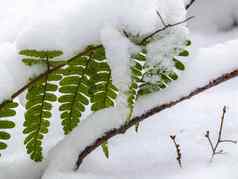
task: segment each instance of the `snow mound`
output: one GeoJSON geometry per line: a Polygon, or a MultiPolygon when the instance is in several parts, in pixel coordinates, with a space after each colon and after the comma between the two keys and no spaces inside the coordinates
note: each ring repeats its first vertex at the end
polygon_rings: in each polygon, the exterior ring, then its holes
{"type": "Polygon", "coordinates": [[[118,1],[110,0],[105,0],[100,3],[96,0],[83,1],[85,0],[76,1],[70,0],[70,1],[54,4],[54,11],[50,8],[42,15],[36,18],[37,20],[27,25],[17,39],[17,49],[24,49],[30,48],[39,49],[49,49],[47,50],[56,49],[63,50],[66,55],[72,56],[72,54],[82,50],[87,46],[96,43],[100,43],[100,34],[102,29],[106,26],[112,26],[116,28],[121,32],[125,30],[129,33],[136,35],[145,35],[163,26],[156,12],[158,10],[166,23],[174,23],[183,20],[185,17],[186,13],[183,0],[177,0],[176,3],[172,0],[153,0],[149,1],[141,0],[133,0],[129,1],[125,0],[118,1]]]}

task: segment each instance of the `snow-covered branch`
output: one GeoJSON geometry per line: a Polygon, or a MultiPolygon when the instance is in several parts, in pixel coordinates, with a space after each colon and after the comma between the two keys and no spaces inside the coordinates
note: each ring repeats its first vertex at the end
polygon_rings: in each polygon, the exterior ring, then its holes
{"type": "Polygon", "coordinates": [[[192,59],[194,59],[187,64],[187,68],[180,76],[179,80],[172,83],[164,90],[139,98],[135,106],[133,118],[130,122],[125,123],[125,115],[127,112],[127,106],[122,105],[109,108],[99,111],[87,117],[87,120],[83,120],[77,128],[76,128],[52,149],[48,158],[49,163],[43,179],[50,178],[51,175],[55,179],[55,174],[63,170],[72,171],[73,168],[78,168],[84,159],[101,144],[106,140],[110,139],[117,135],[125,133],[129,128],[155,114],[172,107],[186,100],[228,80],[232,79],[238,76],[238,67],[237,62],[238,56],[236,52],[237,40],[233,40],[225,43],[209,47],[210,48],[203,48],[192,52],[192,59]]]}
{"type": "Polygon", "coordinates": [[[85,158],[93,151],[105,141],[108,140],[117,135],[125,133],[127,130],[135,125],[139,122],[141,122],[153,115],[167,109],[172,107],[201,93],[220,84],[225,82],[238,76],[238,69],[237,69],[230,72],[224,74],[216,78],[209,81],[206,85],[198,87],[193,90],[187,95],[181,97],[175,100],[162,104],[151,109],[140,115],[135,117],[129,122],[123,125],[119,128],[113,129],[106,132],[104,136],[100,137],[92,144],[87,146],[78,156],[77,163],[76,161],[75,169],[78,169],[84,159],[85,158]]]}

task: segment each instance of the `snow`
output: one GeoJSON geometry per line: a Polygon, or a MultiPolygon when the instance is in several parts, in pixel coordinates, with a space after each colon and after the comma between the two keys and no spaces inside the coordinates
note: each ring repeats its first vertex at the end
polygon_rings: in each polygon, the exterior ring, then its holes
{"type": "Polygon", "coordinates": [[[82,50],[89,45],[101,42],[100,41],[100,32],[107,26],[112,26],[116,28],[120,31],[125,30],[131,34],[136,35],[144,35],[152,32],[162,26],[162,24],[156,13],[158,10],[162,15],[166,23],[174,23],[182,20],[185,18],[186,12],[184,9],[184,4],[183,0],[179,0],[174,3],[174,0],[151,0],[149,3],[144,0],[134,0],[130,1],[124,0],[118,1],[108,0],[98,3],[98,0],[83,1],[85,0],[78,1],[68,0],[66,7],[64,2],[60,2],[56,4],[49,4],[48,8],[44,11],[44,15],[38,16],[28,25],[24,29],[17,38],[17,49],[24,49],[30,48],[39,49],[55,49],[64,50],[65,56],[69,56],[82,50]],[[50,7],[54,5],[54,12],[50,7]]]}
{"type": "Polygon", "coordinates": [[[184,49],[186,49],[186,43],[188,39],[189,41],[189,33],[187,27],[184,27],[184,25],[180,26],[178,26],[174,28],[171,28],[163,32],[159,33],[157,40],[151,43],[147,46],[148,54],[148,65],[152,66],[160,64],[161,68],[165,67],[169,70],[173,70],[174,69],[174,65],[173,58],[177,56],[184,49]]]}
{"type": "Polygon", "coordinates": [[[227,95],[227,88],[231,85],[237,83],[237,80],[234,81],[212,90],[202,95],[195,97],[193,101],[188,101],[181,104],[175,108],[167,110],[143,123],[138,134],[134,132],[134,129],[130,130],[125,136],[118,136],[109,143],[111,154],[109,160],[105,159],[100,149],[93,153],[85,160],[77,174],[83,178],[124,178],[166,178],[170,179],[184,178],[186,179],[191,178],[198,179],[203,178],[207,179],[224,178],[235,179],[237,176],[236,172],[237,164],[237,145],[227,144],[221,146],[227,154],[216,157],[213,163],[209,165],[210,154],[209,145],[204,135],[206,130],[210,129],[214,140],[216,136],[223,105],[229,104],[229,109],[225,120],[224,137],[231,139],[237,139],[237,135],[236,130],[237,126],[237,122],[236,118],[237,114],[236,108],[237,102],[231,98],[238,93],[234,91],[227,95]],[[177,163],[175,149],[169,137],[172,133],[177,135],[177,142],[181,145],[182,155],[183,169],[179,169],[177,163]],[[219,94],[219,99],[216,98],[219,94]],[[186,108],[186,113],[183,112],[186,108]]]}
{"type": "MultiPolygon", "coordinates": [[[[137,50],[136,46],[131,43],[126,37],[122,36],[120,32],[115,28],[108,26],[103,29],[101,33],[101,37],[102,43],[106,50],[106,56],[109,64],[112,70],[112,78],[113,84],[118,87],[117,88],[121,89],[122,93],[127,91],[130,84],[130,67],[129,63],[130,59],[130,55],[129,51],[133,52],[137,50]]],[[[123,102],[127,103],[127,100],[123,102]]]]}
{"type": "MultiPolygon", "coordinates": [[[[50,150],[47,160],[40,164],[36,164],[30,161],[24,150],[22,130],[22,118],[24,110],[20,108],[18,115],[14,118],[18,127],[12,131],[13,137],[9,142],[9,149],[5,151],[0,159],[0,179],[46,179],[75,178],[98,179],[102,178],[119,179],[136,178],[191,179],[221,179],[225,178],[234,179],[238,177],[237,171],[238,145],[226,144],[222,146],[226,154],[217,156],[212,164],[209,163],[211,153],[208,142],[204,136],[205,131],[209,129],[212,134],[212,139],[216,139],[220,116],[224,105],[229,106],[225,121],[224,132],[224,137],[230,139],[238,139],[237,129],[238,125],[236,118],[238,114],[237,109],[238,94],[236,89],[238,80],[236,79],[224,84],[150,118],[140,126],[139,133],[135,133],[133,128],[124,135],[118,136],[109,141],[110,153],[110,160],[105,159],[100,148],[86,158],[78,172],[71,172],[78,153],[109,129],[117,127],[124,123],[126,107],[125,96],[122,92],[117,107],[104,110],[88,117],[76,130],[55,146],[58,141],[63,138],[60,128],[59,113],[55,110],[50,132],[45,143],[45,155],[50,150]],[[178,143],[181,144],[183,169],[177,167],[175,148],[168,136],[176,133],[178,143]]],[[[0,12],[0,24],[4,26],[0,31],[0,55],[1,59],[0,74],[0,84],[1,92],[0,101],[9,96],[11,92],[23,85],[31,75],[39,74],[43,70],[38,67],[30,70],[21,63],[17,51],[24,48],[63,49],[66,57],[79,51],[89,44],[103,42],[107,49],[107,56],[111,65],[120,66],[123,62],[125,68],[128,61],[128,52],[138,50],[122,35],[121,30],[125,29],[131,33],[145,35],[162,25],[154,10],[159,10],[166,22],[176,22],[184,18],[184,12],[180,14],[182,6],[182,1],[176,1],[175,6],[168,6],[163,4],[174,3],[174,0],[160,0],[161,4],[154,0],[149,2],[141,0],[126,1],[115,1],[109,0],[99,3],[95,0],[86,1],[70,0],[66,3],[62,1],[45,1],[27,0],[21,3],[11,0],[3,5],[4,10],[0,12]],[[121,63],[113,63],[115,56],[121,59],[121,63]],[[86,18],[82,16],[85,12],[89,14],[86,18]],[[44,18],[50,14],[50,18],[44,18]],[[120,42],[119,46],[115,41],[120,42]]],[[[208,1],[200,0],[192,8],[190,14],[198,16],[190,23],[193,46],[191,50],[192,56],[184,60],[188,61],[186,72],[182,73],[179,80],[174,82],[167,90],[142,98],[136,106],[136,114],[140,114],[153,106],[167,102],[188,93],[192,89],[207,83],[211,79],[225,72],[231,71],[237,67],[238,30],[232,25],[237,19],[237,0],[214,0],[208,1]],[[215,13],[210,13],[212,7],[215,13]]],[[[123,92],[129,83],[128,72],[126,68],[122,71],[113,68],[113,80],[123,92]]]]}
{"type": "Polygon", "coordinates": [[[87,120],[83,120],[77,129],[78,130],[74,130],[67,136],[68,140],[63,140],[55,146],[63,146],[64,150],[59,149],[58,147],[54,147],[54,149],[50,151],[47,170],[43,177],[44,178],[50,178],[51,174],[53,174],[52,178],[54,178],[55,171],[71,171],[74,167],[74,162],[78,155],[78,151],[83,151],[87,146],[98,138],[98,136],[103,136],[105,132],[109,131],[111,129],[116,128],[121,125],[125,122],[124,117],[127,110],[127,106],[119,107],[109,108],[98,112],[89,116],[87,120]],[[76,144],[74,139],[80,140],[80,143],[76,144]],[[108,114],[110,114],[110,118],[107,118],[108,114]],[[60,162],[63,158],[65,162],[60,162]],[[78,132],[79,132],[80,130],[80,136],[78,132]]]}
{"type": "Polygon", "coordinates": [[[213,1],[200,0],[200,2],[195,2],[198,4],[191,7],[191,13],[196,16],[197,20],[196,24],[195,22],[191,23],[191,27],[196,31],[202,32],[205,33],[209,33],[226,32],[230,31],[235,26],[237,26],[238,13],[237,11],[238,1],[236,0],[228,0],[230,1],[224,0],[211,0],[213,1]],[[201,12],[202,9],[202,14],[201,12]]]}

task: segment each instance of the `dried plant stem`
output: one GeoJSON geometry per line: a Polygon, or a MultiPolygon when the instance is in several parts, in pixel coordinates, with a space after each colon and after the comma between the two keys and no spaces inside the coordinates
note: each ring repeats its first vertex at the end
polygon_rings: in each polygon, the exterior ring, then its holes
{"type": "Polygon", "coordinates": [[[212,151],[212,155],[210,161],[211,163],[215,155],[219,154],[223,154],[224,153],[223,150],[219,150],[218,152],[218,148],[221,143],[231,143],[235,144],[238,142],[234,140],[226,140],[222,139],[223,125],[224,127],[224,120],[227,109],[225,105],[223,108],[223,112],[221,118],[221,124],[220,122],[218,137],[216,142],[215,145],[213,143],[210,136],[210,130],[206,131],[205,137],[206,137],[209,143],[210,147],[212,151]]]}
{"type": "Polygon", "coordinates": [[[170,137],[173,142],[174,145],[176,149],[177,156],[176,160],[177,158],[178,163],[180,168],[182,168],[182,155],[181,151],[180,146],[176,141],[176,135],[171,135],[170,137]]]}

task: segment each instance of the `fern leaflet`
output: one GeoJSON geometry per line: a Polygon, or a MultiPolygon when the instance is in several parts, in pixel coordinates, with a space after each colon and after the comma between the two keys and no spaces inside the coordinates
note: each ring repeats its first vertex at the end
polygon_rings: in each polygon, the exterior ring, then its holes
{"type": "MultiPolygon", "coordinates": [[[[146,52],[146,51],[147,50],[142,50],[142,51],[131,57],[134,64],[131,68],[131,79],[132,81],[130,86],[129,89],[128,104],[129,112],[127,120],[128,121],[130,120],[133,114],[134,107],[137,97],[138,99],[138,94],[141,84],[143,84],[143,77],[145,73],[146,52]]],[[[137,124],[136,127],[136,132],[138,129],[138,125],[140,124],[137,124]]]]}
{"type": "MultiPolygon", "coordinates": [[[[5,129],[11,129],[15,127],[15,123],[6,119],[7,118],[17,115],[16,114],[15,108],[19,105],[15,102],[11,101],[7,101],[3,103],[0,110],[0,150],[3,150],[7,148],[7,144],[3,141],[10,139],[11,136],[10,135],[5,129]]],[[[1,153],[0,155],[1,157],[1,153]]]]}

